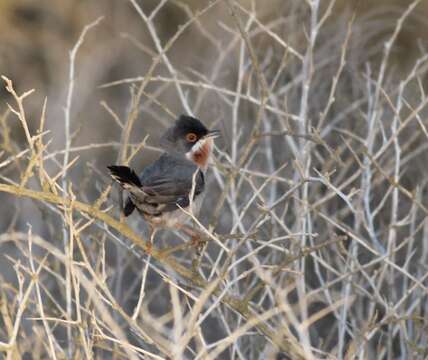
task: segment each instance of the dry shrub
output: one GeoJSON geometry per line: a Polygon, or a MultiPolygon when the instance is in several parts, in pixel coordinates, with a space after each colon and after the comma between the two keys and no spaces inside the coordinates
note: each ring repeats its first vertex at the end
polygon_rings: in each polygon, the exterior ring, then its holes
{"type": "MultiPolygon", "coordinates": [[[[157,1],[141,5],[135,0],[128,3],[104,2],[100,6],[67,5],[82,32],[75,36],[75,28],[47,35],[51,44],[41,41],[36,51],[46,50],[57,66],[42,74],[17,65],[3,77],[5,99],[0,121],[1,261],[0,350],[9,358],[61,358],[288,359],[423,358],[427,356],[427,203],[425,169],[427,143],[425,82],[428,56],[423,41],[408,36],[417,27],[426,28],[418,12],[425,8],[421,1],[380,10],[353,8],[334,1],[219,1],[203,2],[157,1]],[[198,257],[183,233],[163,230],[148,256],[145,226],[137,214],[126,220],[120,215],[118,191],[113,187],[104,166],[111,163],[130,163],[138,170],[157,155],[156,136],[180,113],[195,114],[211,127],[221,127],[224,136],[215,149],[215,157],[209,171],[205,205],[198,217],[188,214],[206,245],[198,257]],[[105,14],[85,27],[79,14],[105,14]],[[412,43],[403,50],[403,38],[412,43]],[[36,92],[21,90],[36,87],[36,92]]],[[[40,4],[32,13],[18,13],[36,23],[46,16],[40,4]]],[[[55,4],[50,11],[52,24],[67,13],[55,4]]],[[[20,47],[24,51],[34,45],[24,36],[20,47]]],[[[23,35],[17,31],[15,42],[23,35]]]]}

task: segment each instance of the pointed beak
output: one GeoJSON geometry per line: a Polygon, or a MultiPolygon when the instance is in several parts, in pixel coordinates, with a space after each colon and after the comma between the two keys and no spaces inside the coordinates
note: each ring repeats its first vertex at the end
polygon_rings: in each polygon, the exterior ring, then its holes
{"type": "Polygon", "coordinates": [[[210,130],[207,135],[204,136],[204,138],[213,138],[213,139],[218,137],[222,135],[221,134],[220,130],[210,130]]]}

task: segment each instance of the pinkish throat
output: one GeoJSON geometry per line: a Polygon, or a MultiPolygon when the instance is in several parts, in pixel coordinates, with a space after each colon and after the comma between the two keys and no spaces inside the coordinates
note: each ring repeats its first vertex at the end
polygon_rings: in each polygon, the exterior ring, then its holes
{"type": "Polygon", "coordinates": [[[201,145],[196,147],[196,149],[190,151],[187,156],[192,161],[200,168],[205,172],[208,166],[209,160],[212,150],[213,142],[212,144],[212,139],[205,139],[207,140],[202,140],[203,142],[201,145]]]}

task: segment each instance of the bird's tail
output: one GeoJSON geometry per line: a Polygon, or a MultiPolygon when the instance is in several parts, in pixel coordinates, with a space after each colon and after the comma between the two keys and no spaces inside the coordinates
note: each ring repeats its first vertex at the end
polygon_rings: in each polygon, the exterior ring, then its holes
{"type": "Polygon", "coordinates": [[[123,214],[127,217],[132,214],[136,206],[135,205],[132,201],[130,197],[128,197],[126,201],[125,205],[123,209],[123,214]]]}
{"type": "MultiPolygon", "coordinates": [[[[131,194],[142,191],[140,189],[142,185],[138,176],[135,171],[130,168],[126,166],[119,166],[113,165],[108,167],[112,178],[120,184],[123,189],[129,191],[131,194]]],[[[129,216],[133,211],[135,209],[135,205],[132,201],[131,197],[128,197],[126,201],[125,206],[123,210],[125,216],[129,216]]]]}
{"type": "Polygon", "coordinates": [[[131,190],[128,188],[136,186],[139,188],[142,186],[139,178],[135,171],[130,168],[126,166],[119,166],[113,165],[108,167],[109,171],[110,169],[111,176],[114,180],[118,182],[125,190],[131,190]]]}

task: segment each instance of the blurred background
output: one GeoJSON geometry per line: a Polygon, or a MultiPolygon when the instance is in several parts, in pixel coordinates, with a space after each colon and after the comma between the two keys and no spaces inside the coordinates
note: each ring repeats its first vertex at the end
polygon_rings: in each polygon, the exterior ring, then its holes
{"type": "MultiPolygon", "coordinates": [[[[89,35],[79,53],[76,74],[76,95],[73,105],[73,127],[82,126],[77,142],[103,141],[114,138],[114,126],[106,121],[106,114],[98,103],[105,99],[119,115],[125,115],[131,98],[127,85],[110,89],[99,89],[100,85],[116,80],[144,75],[151,63],[155,51],[146,26],[128,1],[73,1],[65,0],[53,3],[49,1],[1,0],[0,5],[1,20],[0,43],[0,66],[3,74],[14,80],[17,89],[37,89],[27,105],[31,120],[36,121],[40,112],[40,105],[44,98],[48,98],[49,128],[55,132],[61,121],[68,82],[69,54],[84,26],[100,16],[104,17],[102,23],[89,35]]],[[[368,60],[375,69],[385,41],[392,33],[398,17],[412,2],[404,0],[355,1],[337,0],[325,30],[326,37],[319,40],[321,46],[328,42],[340,41],[340,32],[345,30],[346,22],[352,15],[356,16],[352,53],[347,61],[360,70],[368,60]]],[[[202,16],[198,22],[211,36],[211,42],[201,35],[200,27],[191,25],[180,37],[170,51],[170,60],[179,71],[188,75],[191,69],[205,75],[213,68],[218,47],[226,45],[230,39],[230,35],[221,24],[232,26],[233,22],[225,6],[217,5],[202,16]]],[[[421,1],[410,20],[406,21],[394,45],[391,62],[398,77],[406,73],[427,46],[425,33],[427,24],[428,3],[421,1]]],[[[206,5],[204,1],[168,1],[156,17],[156,28],[164,44],[188,18],[188,13],[194,13],[206,5]]],[[[291,1],[269,0],[263,3],[255,1],[258,17],[266,25],[280,16],[297,20],[305,15],[300,7],[291,1]]],[[[223,65],[218,81],[222,84],[233,84],[236,80],[236,52],[232,51],[223,65]]],[[[136,140],[150,132],[147,127],[153,118],[160,117],[165,118],[165,114],[153,114],[158,110],[148,107],[148,111],[142,113],[135,132],[136,140]]],[[[164,89],[159,93],[168,99],[169,108],[176,113],[184,111],[173,90],[164,89]]],[[[256,42],[260,59],[269,58],[277,45],[272,41],[256,42]]],[[[278,33],[286,40],[298,44],[305,32],[304,27],[294,29],[294,33],[280,33],[286,29],[284,24],[278,33]]],[[[220,116],[220,109],[207,106],[201,111],[201,116],[207,123],[220,116]]],[[[158,1],[147,0],[139,3],[148,13],[156,7],[158,1]]],[[[54,134],[54,147],[62,143],[61,134],[54,134]]],[[[156,74],[165,74],[165,67],[161,64],[156,74]]],[[[7,101],[7,94],[3,86],[1,96],[7,101]]],[[[251,1],[240,1],[245,6],[250,7],[251,1]]],[[[163,126],[171,119],[164,119],[163,126]]],[[[332,47],[339,44],[328,44],[332,47]]]]}
{"type": "MultiPolygon", "coordinates": [[[[313,225],[310,229],[301,223],[305,213],[302,193],[275,209],[280,220],[261,222],[256,226],[261,242],[300,231],[318,233],[303,246],[314,245],[338,236],[354,234],[381,253],[387,251],[393,227],[395,241],[402,251],[394,260],[425,285],[414,295],[418,302],[407,299],[401,303],[403,315],[425,317],[428,310],[425,277],[427,256],[425,210],[414,204],[428,204],[426,163],[427,135],[423,131],[427,113],[424,106],[427,77],[426,57],[428,46],[428,1],[420,1],[401,26],[384,69],[382,65],[386,42],[393,36],[398,20],[413,2],[406,0],[355,0],[320,1],[319,14],[329,13],[319,30],[313,50],[307,108],[302,112],[305,76],[302,58],[307,54],[311,32],[311,12],[305,0],[243,0],[237,2],[236,11],[243,27],[249,33],[254,54],[270,90],[259,132],[281,134],[285,131],[316,134],[321,139],[311,147],[311,161],[304,157],[304,139],[283,136],[267,136],[250,151],[249,160],[238,162],[257,122],[261,90],[260,79],[237,29],[236,20],[225,2],[140,0],[136,2],[147,15],[162,5],[152,22],[162,47],[196,14],[197,19],[184,29],[167,53],[170,64],[181,81],[184,94],[180,95],[174,83],[174,74],[164,60],[156,67],[138,105],[138,116],[131,133],[130,143],[136,145],[148,136],[147,147],[133,158],[131,164],[138,171],[157,156],[157,139],[178,114],[191,112],[209,126],[221,129],[224,136],[217,142],[216,164],[209,181],[211,191],[200,219],[220,234],[245,233],[258,221],[261,206],[271,206],[298,182],[301,174],[294,161],[301,161],[310,176],[319,176],[322,181],[311,183],[304,196],[311,206],[313,225]],[[401,192],[397,214],[391,215],[393,185],[387,180],[394,175],[395,154],[391,145],[378,159],[385,172],[364,173],[365,150],[375,155],[395,132],[391,125],[397,114],[398,102],[403,108],[397,127],[413,114],[418,120],[407,123],[400,133],[401,165],[398,176],[400,183],[414,198],[401,192]],[[266,178],[257,178],[256,173],[281,177],[263,188],[264,199],[251,200],[248,210],[245,204],[266,178]],[[248,182],[242,174],[227,188],[225,184],[238,164],[252,173],[248,182]],[[329,187],[330,182],[350,197],[356,213],[349,210],[348,203],[329,187]],[[306,127],[300,125],[298,118],[303,115],[309,119],[306,127]],[[380,72],[382,76],[380,95],[375,92],[380,72]],[[331,84],[335,84],[334,101],[330,104],[331,84]],[[236,92],[242,93],[241,102],[236,102],[236,92]],[[256,20],[249,21],[249,14],[257,14],[256,20]],[[348,40],[347,33],[352,18],[352,27],[348,40]],[[292,48],[285,50],[282,40],[292,48]]],[[[64,150],[64,111],[69,83],[69,54],[85,26],[101,16],[103,20],[88,33],[78,53],[75,72],[75,86],[71,111],[72,157],[79,155],[78,163],[67,174],[76,196],[86,202],[94,202],[109,183],[104,166],[117,162],[121,145],[121,130],[112,113],[124,124],[133,106],[133,96],[158,53],[149,29],[130,1],[42,0],[0,0],[0,73],[11,79],[18,93],[36,89],[24,103],[31,132],[38,130],[43,102],[47,98],[46,128],[50,154],[64,150]]],[[[312,345],[339,358],[356,337],[357,328],[378,322],[380,334],[373,335],[364,358],[375,358],[377,348],[381,348],[381,358],[424,358],[426,349],[421,349],[427,324],[407,323],[407,331],[387,324],[388,302],[397,303],[413,284],[402,272],[381,283],[376,291],[369,287],[365,275],[355,277],[357,300],[344,331],[337,321],[343,316],[339,311],[319,322],[311,335],[312,345]],[[388,300],[376,303],[366,292],[388,300]],[[392,293],[377,294],[391,286],[395,289],[392,293]]],[[[58,241],[59,221],[43,206],[35,202],[0,193],[0,232],[31,230],[52,242],[58,241]]],[[[126,309],[133,309],[138,298],[141,260],[127,258],[128,249],[109,243],[110,284],[117,294],[127,287],[127,297],[119,301],[126,309]]],[[[11,95],[0,86],[1,150],[6,155],[16,154],[25,147],[25,136],[19,121],[7,111],[7,103],[14,103],[11,95]]],[[[306,271],[304,280],[309,289],[320,289],[332,270],[317,259],[311,259],[297,267],[306,271]]],[[[255,351],[246,343],[240,356],[228,348],[222,354],[223,358],[262,358],[268,353],[283,359],[260,338],[255,351]]],[[[214,341],[228,334],[227,326],[217,318],[205,330],[209,340],[214,341]]],[[[5,282],[16,283],[15,272],[4,255],[0,260],[0,273],[5,282]]],[[[19,182],[23,167],[18,164],[0,169],[1,176],[19,182]]],[[[322,255],[334,267],[349,272],[350,262],[337,260],[333,251],[322,255]]],[[[278,245],[296,255],[302,247],[300,240],[282,240],[278,245]]],[[[355,256],[364,265],[373,260],[371,253],[362,248],[355,256]]],[[[261,252],[259,262],[280,263],[282,257],[261,252]]],[[[53,174],[59,171],[62,154],[57,154],[47,167],[53,174]]],[[[159,315],[169,306],[166,299],[153,305],[153,313],[159,315]]],[[[233,288],[235,294],[256,284],[254,279],[233,288]]],[[[337,300],[349,284],[344,282],[333,288],[337,300]]],[[[3,251],[18,258],[20,252],[11,245],[4,245],[3,251]]],[[[260,293],[257,298],[258,306],[268,309],[271,304],[260,293]]],[[[335,299],[320,300],[311,304],[311,311],[335,299]]],[[[150,287],[156,288],[162,279],[153,272],[150,287]]],[[[130,222],[137,230],[141,226],[136,216],[130,222]]],[[[117,192],[109,197],[110,204],[117,204],[117,192]]],[[[380,271],[373,267],[370,272],[374,280],[380,271]]],[[[210,249],[209,253],[214,259],[219,249],[210,249]]],[[[353,246],[349,240],[344,246],[351,252],[353,246]]],[[[302,294],[290,293],[291,302],[302,294]]],[[[58,339],[64,339],[64,332],[58,331],[58,339]]],[[[37,188],[37,182],[33,178],[29,184],[37,188]]],[[[237,242],[230,238],[227,243],[231,246],[237,242]]],[[[243,253],[254,250],[249,244],[243,253]]],[[[99,236],[95,230],[88,238],[99,236]]]]}
{"type": "MultiPolygon", "coordinates": [[[[101,16],[105,17],[97,28],[88,35],[79,53],[76,65],[75,95],[72,106],[72,131],[76,132],[73,142],[75,146],[118,141],[117,129],[111,117],[99,103],[105,101],[120,118],[125,119],[131,106],[131,90],[129,84],[107,88],[100,87],[113,81],[143,76],[149,68],[156,51],[146,27],[130,2],[124,1],[80,1],[64,0],[60,2],[21,0],[0,0],[0,72],[13,80],[16,87],[21,92],[32,89],[37,91],[25,102],[31,129],[37,130],[43,101],[47,97],[47,124],[52,136],[51,149],[63,150],[64,138],[63,122],[69,73],[69,52],[75,44],[84,26],[101,16]]],[[[326,55],[337,56],[350,18],[356,16],[343,78],[351,80],[340,82],[346,89],[343,98],[365,91],[366,84],[362,76],[368,63],[373,72],[377,71],[385,42],[393,33],[397,19],[412,2],[405,0],[351,1],[337,0],[332,9],[332,13],[318,38],[318,56],[325,59],[320,76],[327,78],[336,71],[337,59],[329,59],[326,55]]],[[[213,72],[220,49],[230,43],[233,21],[226,7],[219,4],[208,11],[182,33],[169,51],[169,58],[174,67],[188,78],[197,81],[213,72]]],[[[388,75],[396,81],[406,75],[428,45],[426,36],[428,3],[422,0],[404,24],[391,52],[388,75]]],[[[249,9],[254,4],[259,20],[265,24],[273,23],[278,34],[300,51],[304,50],[308,30],[303,26],[293,26],[306,19],[305,7],[297,1],[268,0],[263,2],[239,1],[249,9]]],[[[187,20],[189,16],[206,6],[206,1],[167,1],[157,15],[155,24],[162,43],[166,43],[187,20]]],[[[144,95],[139,117],[132,132],[132,141],[137,142],[150,135],[148,142],[156,146],[159,135],[173,119],[144,95]]],[[[208,125],[220,122],[224,131],[230,126],[230,109],[220,106],[215,96],[207,96],[206,90],[190,87],[185,89],[190,97],[200,91],[196,114],[208,125]]],[[[146,93],[152,93],[175,114],[186,113],[171,83],[153,82],[148,84],[146,93]]],[[[221,62],[221,68],[215,76],[215,85],[234,88],[237,77],[238,51],[232,48],[221,62]]],[[[260,62],[280,63],[283,55],[274,39],[260,35],[254,40],[260,62]]],[[[118,149],[102,147],[79,154],[81,162],[90,161],[100,169],[112,162],[118,149]]],[[[325,82],[311,104],[317,112],[323,104],[320,98],[326,97],[329,83],[325,82]]],[[[13,138],[19,143],[25,139],[18,121],[9,120],[13,138]]],[[[289,82],[298,70],[291,60],[280,80],[289,82]]],[[[159,1],[139,1],[143,9],[148,13],[155,9],[159,1]]],[[[3,101],[0,110],[6,111],[6,103],[11,97],[2,86],[0,92],[3,101]]],[[[157,154],[145,153],[137,158],[137,163],[149,161],[157,154]]],[[[161,76],[169,73],[162,62],[155,70],[155,75],[161,76]]],[[[222,146],[225,151],[230,150],[231,139],[225,135],[222,146]]],[[[250,115],[247,108],[242,109],[241,123],[250,115]]],[[[6,210],[1,226],[5,227],[9,217],[6,210]]],[[[289,100],[289,106],[300,106],[298,100],[289,100]]],[[[425,165],[416,163],[416,173],[425,165]]],[[[329,4],[325,1],[321,1],[322,8],[329,4]]],[[[288,89],[293,90],[294,83],[288,89]]]]}

